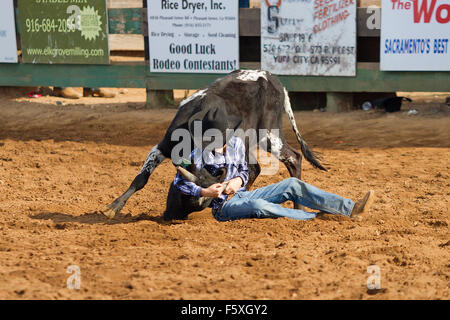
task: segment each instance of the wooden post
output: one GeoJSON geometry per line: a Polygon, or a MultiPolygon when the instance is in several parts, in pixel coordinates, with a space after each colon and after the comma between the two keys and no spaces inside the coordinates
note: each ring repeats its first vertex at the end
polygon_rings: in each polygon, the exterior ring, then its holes
{"type": "MultiPolygon", "coordinates": [[[[146,103],[145,108],[150,109],[156,109],[173,106],[174,97],[173,94],[173,90],[151,90],[148,80],[146,78],[146,103]]],[[[144,45],[146,66],[147,72],[146,70],[147,75],[150,71],[149,64],[149,41],[148,36],[144,36],[144,45]]],[[[147,8],[147,0],[142,0],[143,4],[143,8],[147,8]]],[[[147,21],[147,16],[143,17],[143,21],[147,21]]]]}
{"type": "Polygon", "coordinates": [[[154,109],[167,108],[174,107],[174,98],[173,91],[171,90],[151,90],[151,88],[149,88],[149,84],[147,81],[146,83],[147,88],[146,93],[146,108],[149,109],[154,109]]]}
{"type": "Polygon", "coordinates": [[[350,93],[327,92],[327,107],[326,109],[328,112],[335,113],[350,111],[353,109],[353,95],[354,94],[350,93]]]}

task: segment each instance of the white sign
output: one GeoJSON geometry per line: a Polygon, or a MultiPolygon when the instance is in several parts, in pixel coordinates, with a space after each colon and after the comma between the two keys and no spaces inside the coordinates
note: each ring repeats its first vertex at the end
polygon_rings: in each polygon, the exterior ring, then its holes
{"type": "Polygon", "coordinates": [[[18,63],[17,51],[16,36],[14,14],[13,0],[0,1],[0,62],[11,63],[18,63]]]}
{"type": "Polygon", "coordinates": [[[449,0],[383,0],[382,5],[380,60],[380,66],[381,70],[392,71],[450,71],[450,52],[449,48],[450,28],[450,4],[449,0]]]}
{"type": "Polygon", "coordinates": [[[149,50],[150,72],[217,73],[228,73],[239,68],[239,41],[238,18],[238,1],[219,0],[148,0],[149,50]]]}
{"type": "Polygon", "coordinates": [[[262,69],[270,71],[275,74],[290,75],[350,76],[355,76],[356,72],[356,0],[261,0],[261,57],[262,69]]]}

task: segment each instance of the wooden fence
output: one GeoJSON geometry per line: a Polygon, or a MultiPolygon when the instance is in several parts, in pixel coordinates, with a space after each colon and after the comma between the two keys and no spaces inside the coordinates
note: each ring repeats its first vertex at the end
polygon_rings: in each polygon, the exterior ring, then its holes
{"type": "MultiPolygon", "coordinates": [[[[148,61],[143,62],[113,62],[109,65],[72,65],[26,64],[22,63],[14,64],[0,64],[0,86],[40,86],[83,87],[126,87],[146,88],[150,90],[197,89],[207,85],[222,75],[214,74],[168,73],[149,73],[148,61]]],[[[357,8],[357,72],[355,77],[317,76],[280,76],[280,79],[289,91],[300,92],[328,92],[331,99],[342,99],[344,93],[359,92],[393,92],[397,91],[446,92],[450,91],[450,72],[387,72],[379,70],[380,30],[367,28],[367,18],[374,13],[368,13],[367,8],[357,8]]],[[[241,69],[260,69],[260,8],[239,8],[240,63],[241,69]]],[[[108,13],[110,34],[124,34],[147,35],[147,8],[109,8],[108,13]]],[[[19,25],[16,21],[18,34],[20,35],[19,25]]]]}

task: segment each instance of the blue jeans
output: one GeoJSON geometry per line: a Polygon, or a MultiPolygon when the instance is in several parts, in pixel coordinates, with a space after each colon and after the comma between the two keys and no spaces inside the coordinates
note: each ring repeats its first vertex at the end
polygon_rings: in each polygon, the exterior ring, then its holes
{"type": "Polygon", "coordinates": [[[346,199],[335,194],[329,193],[295,178],[288,178],[278,183],[270,185],[251,191],[245,191],[237,192],[235,196],[225,202],[222,207],[214,213],[214,217],[219,221],[225,221],[249,218],[268,218],[287,217],[299,220],[308,220],[316,217],[316,213],[283,207],[279,204],[289,200],[314,210],[319,210],[333,214],[341,214],[349,217],[355,204],[351,199],[346,199]]]}

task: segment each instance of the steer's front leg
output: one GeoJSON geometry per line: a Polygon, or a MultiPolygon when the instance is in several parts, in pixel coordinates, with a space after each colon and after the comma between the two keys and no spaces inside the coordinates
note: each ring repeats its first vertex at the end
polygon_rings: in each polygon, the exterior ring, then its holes
{"type": "Polygon", "coordinates": [[[153,171],[165,158],[162,154],[157,145],[151,149],[148,155],[146,160],[140,172],[134,179],[129,188],[124,193],[105,208],[102,212],[104,215],[111,219],[120,212],[130,197],[136,192],[144,187],[147,183],[150,176],[153,171]]]}
{"type": "Polygon", "coordinates": [[[137,191],[143,188],[146,184],[150,176],[150,174],[147,170],[138,174],[133,181],[130,186],[125,193],[124,193],[110,204],[106,208],[103,212],[104,215],[111,219],[118,213],[119,213],[126,203],[131,196],[137,191]]]}

